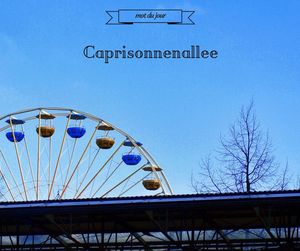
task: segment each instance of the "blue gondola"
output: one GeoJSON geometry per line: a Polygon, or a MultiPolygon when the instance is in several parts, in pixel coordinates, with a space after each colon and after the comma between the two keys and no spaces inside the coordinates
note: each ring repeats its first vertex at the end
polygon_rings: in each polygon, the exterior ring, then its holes
{"type": "Polygon", "coordinates": [[[12,142],[14,142],[14,136],[15,136],[16,143],[17,142],[18,142],[22,141],[24,137],[24,133],[23,132],[19,132],[15,131],[14,134],[14,135],[13,137],[13,132],[7,132],[6,135],[7,139],[12,142]]]}
{"type": "Polygon", "coordinates": [[[6,123],[14,125],[20,125],[25,123],[25,121],[21,119],[18,119],[14,117],[12,117],[4,122],[6,122],[6,123]]]}
{"type": "Polygon", "coordinates": [[[122,156],[122,160],[123,160],[125,164],[130,165],[137,165],[141,160],[141,156],[137,154],[126,154],[122,156]]]}
{"type": "Polygon", "coordinates": [[[73,138],[81,138],[86,133],[86,129],[82,127],[69,127],[67,130],[68,135],[73,138]]]}
{"type": "Polygon", "coordinates": [[[68,119],[70,117],[71,120],[83,120],[87,117],[84,115],[76,113],[73,113],[67,116],[68,119]]]}
{"type": "MultiPolygon", "coordinates": [[[[125,140],[123,144],[124,146],[133,147],[134,147],[133,143],[129,140],[125,140]]],[[[142,146],[142,143],[140,142],[136,142],[138,141],[134,142],[139,146],[142,146]]]]}

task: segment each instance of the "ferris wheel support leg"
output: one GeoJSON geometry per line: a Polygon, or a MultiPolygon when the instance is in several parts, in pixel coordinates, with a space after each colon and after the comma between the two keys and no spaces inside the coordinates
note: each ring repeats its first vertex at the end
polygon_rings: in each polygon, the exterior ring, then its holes
{"type": "Polygon", "coordinates": [[[81,162],[85,154],[88,149],[88,147],[89,147],[94,136],[97,130],[97,128],[99,124],[95,127],[95,128],[83,152],[74,169],[69,179],[68,180],[68,181],[64,187],[62,193],[60,197],[60,199],[62,198],[65,192],[73,177],[81,162]]]}
{"type": "Polygon", "coordinates": [[[77,200],[82,194],[89,186],[93,181],[99,174],[104,168],[107,164],[114,156],[119,150],[122,146],[124,142],[124,140],[118,147],[106,161],[97,172],[90,180],[87,184],[77,196],[75,194],[77,200]]]}
{"type": "Polygon", "coordinates": [[[72,111],[71,113],[70,111],[70,114],[69,114],[65,129],[61,145],[59,154],[57,160],[56,165],[53,176],[50,188],[48,195],[48,200],[49,200],[51,195],[55,179],[56,175],[60,160],[61,156],[65,141],[66,137],[67,131],[69,124],[71,116],[72,111]]]}
{"type": "Polygon", "coordinates": [[[19,169],[21,178],[24,191],[26,202],[28,199],[27,195],[26,186],[24,180],[24,178],[22,168],[21,162],[19,154],[17,145],[15,136],[14,129],[12,125],[12,121],[10,117],[10,125],[12,132],[14,142],[15,150],[17,157],[19,169]]]}

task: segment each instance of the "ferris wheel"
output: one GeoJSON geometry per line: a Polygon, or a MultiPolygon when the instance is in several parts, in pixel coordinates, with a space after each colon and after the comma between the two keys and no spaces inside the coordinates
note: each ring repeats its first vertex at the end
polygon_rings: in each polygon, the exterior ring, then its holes
{"type": "Polygon", "coordinates": [[[72,109],[52,107],[22,110],[0,117],[0,201],[18,201],[51,200],[114,197],[145,195],[159,195],[172,194],[172,190],[164,174],[162,169],[140,142],[133,139],[130,135],[108,122],[100,118],[84,112],[72,109]]]}

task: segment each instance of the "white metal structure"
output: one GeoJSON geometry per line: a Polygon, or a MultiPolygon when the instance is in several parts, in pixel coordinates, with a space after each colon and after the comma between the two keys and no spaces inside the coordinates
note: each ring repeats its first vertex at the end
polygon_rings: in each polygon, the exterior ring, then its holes
{"type": "Polygon", "coordinates": [[[161,168],[145,148],[128,134],[105,120],[85,112],[67,108],[49,107],[41,107],[16,112],[0,117],[0,187],[2,201],[21,201],[88,198],[101,197],[113,197],[152,194],[158,195],[172,194],[172,190],[161,168]],[[123,154],[140,158],[141,162],[126,165],[123,154]],[[82,135],[76,137],[72,134],[71,128],[77,128],[82,135]],[[154,187],[146,187],[145,181],[155,182],[154,187]],[[104,141],[110,144],[102,146],[98,141],[104,141]]]}

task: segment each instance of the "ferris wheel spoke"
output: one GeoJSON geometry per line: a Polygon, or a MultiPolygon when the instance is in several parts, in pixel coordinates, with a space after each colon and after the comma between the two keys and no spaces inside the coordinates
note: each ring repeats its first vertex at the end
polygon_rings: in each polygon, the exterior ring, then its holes
{"type": "MultiPolygon", "coordinates": [[[[95,196],[106,183],[113,175],[121,165],[123,163],[123,159],[122,161],[120,161],[116,167],[114,169],[106,178],[94,193],[92,196],[93,197],[95,196]]],[[[129,152],[130,154],[133,150],[133,147],[129,152]]]]}
{"type": "Polygon", "coordinates": [[[117,170],[121,165],[123,162],[122,160],[109,175],[102,183],[94,193],[92,196],[92,198],[95,196],[106,183],[112,176],[117,170]]]}
{"type": "MultiPolygon", "coordinates": [[[[32,184],[33,182],[35,192],[36,192],[36,188],[34,180],[34,176],[32,167],[30,155],[28,146],[27,142],[26,137],[24,137],[24,141],[26,152],[28,162],[30,170],[31,177],[32,179],[32,184]]],[[[24,132],[24,128],[22,124],[21,127],[23,134],[24,132]]]]}
{"type": "Polygon", "coordinates": [[[135,171],[129,175],[113,187],[101,196],[101,198],[105,197],[107,195],[115,189],[125,182],[133,176],[143,168],[146,164],[143,165],[135,171]]]}
{"type": "Polygon", "coordinates": [[[100,151],[100,148],[98,148],[97,151],[88,167],[84,175],[84,176],[79,184],[78,189],[77,187],[75,196],[76,198],[76,195],[80,189],[86,177],[90,170],[93,165],[94,162],[100,151]]]}
{"type": "Polygon", "coordinates": [[[14,182],[14,184],[17,189],[19,194],[21,195],[22,199],[24,199],[22,194],[17,183],[15,178],[12,172],[10,167],[9,166],[7,161],[2,151],[0,149],[0,153],[4,161],[6,167],[12,178],[14,182]]]}
{"type": "Polygon", "coordinates": [[[52,139],[50,136],[49,143],[49,157],[48,170],[47,181],[48,191],[48,195],[50,191],[50,179],[51,169],[51,165],[52,149],[52,139]]]}
{"type": "Polygon", "coordinates": [[[137,185],[142,181],[148,177],[148,175],[149,177],[151,173],[146,174],[143,178],[140,179],[124,191],[120,193],[118,197],[121,197],[122,196],[130,190],[137,185]]]}
{"type": "Polygon", "coordinates": [[[68,176],[70,169],[70,167],[72,163],[74,153],[76,145],[78,139],[76,138],[74,141],[72,148],[71,157],[70,155],[69,163],[67,169],[66,176],[65,174],[64,184],[66,184],[68,176]]]}
{"type": "Polygon", "coordinates": [[[20,158],[16,139],[13,126],[12,125],[12,120],[10,117],[10,125],[12,132],[12,133],[14,144],[16,154],[19,168],[21,178],[23,187],[26,200],[27,201],[28,199],[27,194],[26,187],[24,179],[22,167],[20,158]]]}
{"type": "Polygon", "coordinates": [[[38,128],[38,146],[37,163],[37,173],[36,190],[36,198],[38,201],[39,195],[39,185],[40,169],[40,142],[41,126],[41,111],[39,111],[39,117],[38,115],[39,119],[38,117],[39,122],[37,123],[39,123],[38,128]]]}
{"type": "Polygon", "coordinates": [[[104,168],[111,160],[123,145],[124,141],[123,141],[116,149],[106,161],[100,168],[96,173],[90,180],[86,185],[77,196],[76,194],[75,196],[77,200],[90,185],[96,178],[104,168]]]}
{"type": "Polygon", "coordinates": [[[2,178],[7,188],[9,193],[10,193],[10,195],[13,200],[14,202],[15,200],[15,199],[12,193],[12,191],[8,183],[5,178],[5,177],[0,169],[0,175],[2,178]]]}
{"type": "Polygon", "coordinates": [[[48,194],[48,198],[49,200],[52,192],[52,191],[54,183],[56,177],[57,171],[59,164],[61,156],[65,141],[66,137],[67,131],[71,117],[71,113],[70,111],[64,132],[63,138],[62,141],[60,148],[59,154],[57,159],[55,168],[51,184],[50,189],[48,194]]]}
{"type": "Polygon", "coordinates": [[[60,198],[62,198],[65,192],[73,177],[81,162],[85,155],[85,154],[87,151],[97,130],[98,125],[97,125],[94,130],[83,152],[74,169],[71,175],[66,184],[65,183],[63,187],[62,194],[61,193],[60,198]]]}

